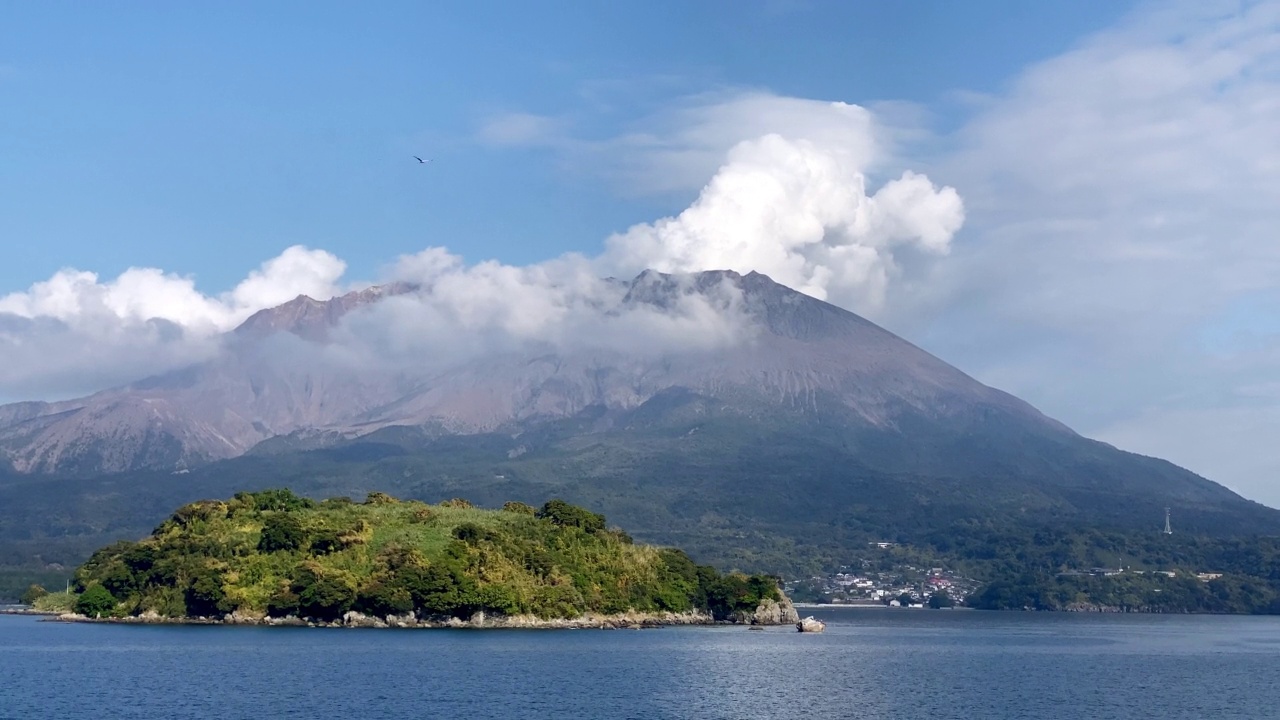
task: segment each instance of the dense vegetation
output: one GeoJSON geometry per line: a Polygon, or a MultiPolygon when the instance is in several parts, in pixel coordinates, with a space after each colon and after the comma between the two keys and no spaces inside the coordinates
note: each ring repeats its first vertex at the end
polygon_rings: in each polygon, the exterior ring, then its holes
{"type": "Polygon", "coordinates": [[[275,438],[244,457],[193,468],[187,474],[141,471],[112,476],[60,477],[0,474],[0,566],[78,565],[95,549],[117,539],[142,537],[176,507],[197,499],[285,485],[311,497],[345,495],[358,498],[373,490],[430,502],[461,495],[488,507],[511,499],[537,504],[552,496],[602,512],[643,541],[681,547],[698,560],[722,568],[795,574],[839,566],[871,540],[922,544],[926,536],[962,522],[999,531],[1058,523],[1078,529],[1159,530],[1166,505],[1172,507],[1177,532],[1218,538],[1280,533],[1280,512],[1244,500],[1219,487],[1221,497],[1168,490],[1188,485],[1187,473],[1161,461],[1126,454],[1117,466],[1115,451],[1084,440],[1063,445],[997,428],[946,436],[908,425],[895,432],[852,429],[854,421],[825,406],[811,414],[776,408],[747,417],[709,399],[669,391],[618,417],[596,408],[575,418],[516,427],[486,434],[455,436],[430,427],[389,427],[358,439],[275,438]]]}
{"type": "Polygon", "coordinates": [[[230,613],[334,621],[352,609],[376,617],[415,615],[422,618],[468,618],[477,612],[567,619],[595,612],[708,610],[719,619],[755,608],[763,598],[779,598],[776,578],[721,574],[709,566],[697,566],[680,550],[634,544],[626,533],[608,527],[603,516],[555,499],[538,508],[510,501],[500,510],[480,510],[457,498],[434,506],[371,492],[362,504],[343,497],[317,502],[282,489],[253,493],[241,492],[229,501],[201,501],[183,506],[141,542],[119,542],[98,551],[76,572],[77,611],[91,616],[154,613],[170,617],[219,617],[230,613]]]}
{"type": "MultiPolygon", "coordinates": [[[[433,502],[460,494],[492,508],[511,498],[537,504],[553,495],[603,512],[645,542],[681,547],[701,565],[798,577],[847,566],[866,554],[870,541],[898,542],[892,561],[945,566],[987,583],[998,581],[1020,589],[989,596],[987,607],[1064,607],[1085,598],[1098,604],[1169,609],[1181,593],[1185,609],[1260,612],[1269,608],[1280,587],[1275,567],[1280,556],[1280,512],[1241,500],[1214,504],[1159,496],[1126,486],[1124,478],[1102,475],[1090,485],[1026,481],[1042,469],[1021,465],[986,472],[976,459],[984,450],[963,437],[938,448],[929,462],[893,437],[850,444],[839,426],[780,414],[772,426],[719,414],[715,408],[669,398],[670,407],[658,408],[655,400],[603,433],[583,434],[599,420],[589,417],[541,425],[519,434],[448,436],[420,428],[389,428],[357,440],[309,450],[281,437],[244,458],[209,465],[178,476],[165,472],[88,478],[0,475],[0,598],[15,599],[32,581],[59,590],[65,581],[49,564],[75,566],[108,541],[141,537],[183,502],[286,483],[305,495],[363,497],[372,490],[433,502]],[[1115,578],[1090,580],[1061,573],[1124,565],[1135,569],[1225,573],[1228,588],[1260,588],[1228,592],[1232,600],[1162,587],[1156,577],[1134,575],[1122,593],[1115,578]],[[890,458],[915,457],[913,472],[889,472],[890,458]],[[1175,535],[1161,535],[1165,506],[1173,506],[1175,535]]],[[[1135,458],[1153,474],[1171,470],[1150,458],[1135,458]]],[[[272,528],[285,543],[290,528],[272,528]]],[[[1214,593],[1213,582],[1194,586],[1214,593]]],[[[1052,449],[1026,457],[1049,457],[1052,449]]]]}
{"type": "Polygon", "coordinates": [[[1062,528],[1022,531],[975,528],[968,534],[937,535],[930,539],[931,550],[947,554],[990,583],[971,600],[979,608],[1060,610],[1088,606],[1129,611],[1167,612],[1280,613],[1280,537],[1214,538],[1153,532],[1129,533],[1062,528]]]}
{"type": "MultiPolygon", "coordinates": [[[[941,566],[986,584],[968,600],[971,606],[985,609],[1052,610],[1091,609],[1155,612],[1280,613],[1280,538],[1265,536],[1222,538],[1149,532],[1125,532],[1063,526],[1003,526],[958,522],[914,538],[914,542],[885,548],[867,547],[855,556],[852,566],[868,573],[892,572],[905,567],[925,568],[941,566]]],[[[792,595],[797,601],[820,600],[810,587],[801,584],[792,595]]]]}

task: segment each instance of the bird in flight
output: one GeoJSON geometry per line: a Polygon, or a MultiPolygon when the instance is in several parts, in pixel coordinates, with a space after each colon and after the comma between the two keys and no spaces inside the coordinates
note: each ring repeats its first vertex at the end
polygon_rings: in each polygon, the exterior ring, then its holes
{"type": "Polygon", "coordinates": [[[425,164],[430,162],[433,160],[430,158],[425,160],[415,155],[413,157],[421,164],[425,164]]]}

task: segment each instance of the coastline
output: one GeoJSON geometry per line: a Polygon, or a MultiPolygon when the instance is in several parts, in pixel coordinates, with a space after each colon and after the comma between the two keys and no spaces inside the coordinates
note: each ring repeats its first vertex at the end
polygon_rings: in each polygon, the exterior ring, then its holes
{"type": "Polygon", "coordinates": [[[270,627],[412,629],[649,629],[674,626],[759,625],[715,620],[711,615],[699,612],[677,613],[653,613],[627,612],[615,614],[589,614],[574,618],[540,618],[532,615],[500,616],[477,613],[468,619],[449,617],[416,618],[412,615],[375,617],[352,611],[345,614],[342,619],[326,622],[290,616],[280,618],[233,613],[222,618],[192,617],[165,617],[150,612],[137,616],[115,617],[89,617],[73,613],[38,613],[52,616],[47,620],[55,622],[143,625],[216,625],[270,627]]]}
{"type": "Polygon", "coordinates": [[[7,607],[0,607],[0,615],[26,615],[49,616],[57,616],[63,614],[57,611],[39,610],[31,607],[17,606],[9,606],[7,607]]]}
{"type": "Polygon", "coordinates": [[[701,626],[736,625],[756,628],[793,625],[800,620],[794,606],[783,594],[782,600],[765,600],[754,611],[734,613],[728,620],[718,620],[709,612],[698,610],[683,612],[652,612],[630,611],[615,614],[589,613],[573,618],[542,618],[532,615],[500,615],[478,612],[466,619],[449,616],[419,617],[412,613],[396,616],[376,617],[349,610],[339,620],[321,621],[294,616],[270,617],[263,614],[236,612],[220,617],[167,617],[151,611],[134,616],[114,617],[89,617],[81,614],[37,611],[21,614],[38,614],[50,616],[46,621],[55,622],[161,625],[227,625],[277,627],[440,629],[644,629],[677,626],[701,626]]]}
{"type": "Polygon", "coordinates": [[[890,607],[880,603],[809,603],[797,602],[793,605],[798,609],[804,608],[807,609],[887,609],[890,607]]]}

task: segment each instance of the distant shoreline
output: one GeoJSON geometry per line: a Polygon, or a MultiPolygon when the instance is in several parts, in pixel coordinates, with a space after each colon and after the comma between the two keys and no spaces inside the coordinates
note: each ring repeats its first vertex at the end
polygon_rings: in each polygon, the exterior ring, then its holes
{"type": "MultiPolygon", "coordinates": [[[[879,603],[808,603],[796,602],[792,604],[798,609],[870,609],[905,610],[932,609],[923,605],[901,606],[897,607],[889,606],[879,603]]],[[[948,610],[973,610],[973,608],[954,606],[947,608],[936,608],[948,610]]]]}
{"type": "Polygon", "coordinates": [[[44,611],[25,606],[15,605],[13,606],[0,606],[0,615],[26,615],[55,616],[62,614],[56,611],[44,611]]]}
{"type": "Polygon", "coordinates": [[[821,609],[842,608],[872,609],[879,608],[886,608],[890,607],[880,603],[860,603],[856,604],[850,603],[810,603],[794,602],[793,604],[797,609],[802,608],[821,609]]]}

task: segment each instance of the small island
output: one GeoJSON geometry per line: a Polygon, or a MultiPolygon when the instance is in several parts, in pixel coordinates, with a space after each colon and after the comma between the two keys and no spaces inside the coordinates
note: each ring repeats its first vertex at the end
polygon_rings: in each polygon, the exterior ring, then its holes
{"type": "Polygon", "coordinates": [[[119,542],[97,551],[75,573],[75,593],[55,593],[36,599],[37,608],[67,610],[66,619],[152,622],[391,627],[639,627],[726,622],[760,625],[797,623],[798,615],[773,576],[722,573],[694,563],[682,550],[637,544],[622,530],[608,527],[603,516],[556,499],[538,508],[512,501],[499,510],[477,509],[461,498],[433,505],[372,493],[360,504],[344,496],[317,502],[280,488],[187,504],[139,542],[119,542]]]}

